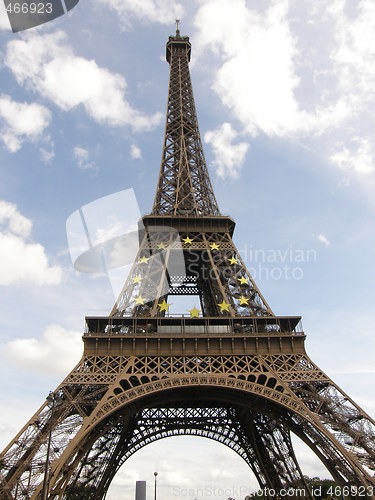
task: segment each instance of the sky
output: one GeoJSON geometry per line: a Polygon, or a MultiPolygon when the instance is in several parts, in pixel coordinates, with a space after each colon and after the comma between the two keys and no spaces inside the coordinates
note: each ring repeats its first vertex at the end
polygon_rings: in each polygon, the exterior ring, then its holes
{"type": "MultiPolygon", "coordinates": [[[[85,315],[109,314],[114,302],[113,284],[106,275],[81,273],[73,269],[65,223],[80,208],[123,190],[133,190],[140,214],[151,212],[162,152],[169,70],[165,57],[165,42],[175,30],[174,19],[181,19],[181,35],[189,35],[192,43],[191,74],[206,160],[221,213],[231,215],[237,222],[234,242],[275,315],[302,315],[308,355],[371,416],[375,417],[374,227],[375,197],[375,3],[371,0],[188,0],[83,0],[69,13],[42,26],[13,34],[1,1],[0,12],[0,375],[1,379],[0,448],[5,446],[81,358],[85,315]]],[[[159,497],[168,500],[179,498],[241,499],[257,485],[246,464],[231,450],[201,438],[176,437],[149,445],[132,457],[115,477],[107,499],[134,499],[134,482],[139,479],[148,480],[148,500],[152,498],[153,471],[159,471],[159,497]]],[[[298,442],[297,454],[305,474],[329,477],[322,465],[298,442]]]]}

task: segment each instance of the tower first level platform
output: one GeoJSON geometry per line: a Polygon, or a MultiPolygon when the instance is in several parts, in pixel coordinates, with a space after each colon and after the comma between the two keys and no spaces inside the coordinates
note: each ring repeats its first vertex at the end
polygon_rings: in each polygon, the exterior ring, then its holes
{"type": "Polygon", "coordinates": [[[169,317],[143,318],[138,316],[118,318],[110,317],[86,317],[86,330],[83,337],[84,345],[84,354],[90,356],[100,356],[104,355],[117,356],[145,355],[158,356],[203,356],[210,355],[214,356],[236,354],[240,355],[275,354],[305,354],[304,344],[305,336],[302,331],[301,317],[239,317],[235,318],[213,317],[196,318],[184,317],[169,317]]]}

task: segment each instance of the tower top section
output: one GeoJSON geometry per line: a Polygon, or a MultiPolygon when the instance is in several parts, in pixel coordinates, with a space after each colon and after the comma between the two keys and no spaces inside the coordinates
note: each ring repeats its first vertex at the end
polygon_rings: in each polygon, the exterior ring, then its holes
{"type": "Polygon", "coordinates": [[[191,54],[191,44],[188,36],[181,37],[179,27],[180,20],[176,20],[176,36],[170,36],[166,46],[166,60],[170,64],[172,51],[176,50],[187,54],[188,61],[190,62],[191,54]]]}
{"type": "Polygon", "coordinates": [[[207,169],[199,129],[189,69],[189,63],[191,55],[191,45],[188,36],[180,36],[179,21],[176,20],[176,36],[170,36],[166,45],[166,58],[170,66],[170,74],[165,133],[162,158],[157,190],[151,215],[186,216],[199,217],[204,215],[209,216],[216,216],[220,214],[207,169]]]}

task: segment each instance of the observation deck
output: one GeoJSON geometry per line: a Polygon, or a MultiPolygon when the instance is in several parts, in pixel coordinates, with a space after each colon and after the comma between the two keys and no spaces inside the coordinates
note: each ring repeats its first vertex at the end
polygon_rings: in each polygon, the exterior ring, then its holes
{"type": "Polygon", "coordinates": [[[93,356],[112,355],[179,356],[183,355],[190,356],[227,355],[231,354],[246,355],[288,353],[298,354],[305,353],[304,342],[306,338],[301,326],[301,317],[211,317],[193,318],[180,316],[154,317],[91,317],[86,317],[86,328],[83,338],[85,355],[93,356]]]}

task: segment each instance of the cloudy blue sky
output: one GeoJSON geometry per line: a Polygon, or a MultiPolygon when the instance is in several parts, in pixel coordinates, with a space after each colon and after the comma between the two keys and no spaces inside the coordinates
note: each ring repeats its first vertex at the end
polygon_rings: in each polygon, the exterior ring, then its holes
{"type": "MultiPolygon", "coordinates": [[[[1,387],[0,444],[2,449],[80,358],[85,315],[108,314],[114,302],[112,287],[106,276],[83,275],[73,270],[66,234],[66,219],[83,205],[125,189],[134,189],[141,214],[151,210],[160,163],[168,82],[168,65],[165,61],[165,41],[174,31],[174,18],[181,18],[181,33],[190,36],[193,45],[191,71],[206,159],[221,211],[237,220],[235,242],[275,314],[302,315],[310,357],[367,411],[375,416],[374,228],[375,194],[375,3],[371,0],[201,0],[82,0],[69,14],[36,29],[13,35],[1,1],[0,24],[0,362],[1,387]]],[[[234,453],[219,444],[191,438],[175,438],[148,446],[134,456],[115,478],[108,499],[132,498],[135,479],[153,480],[154,469],[159,471],[161,499],[241,497],[257,484],[244,463],[234,453]]],[[[305,473],[326,475],[321,465],[299,444],[298,453],[305,473]]]]}

